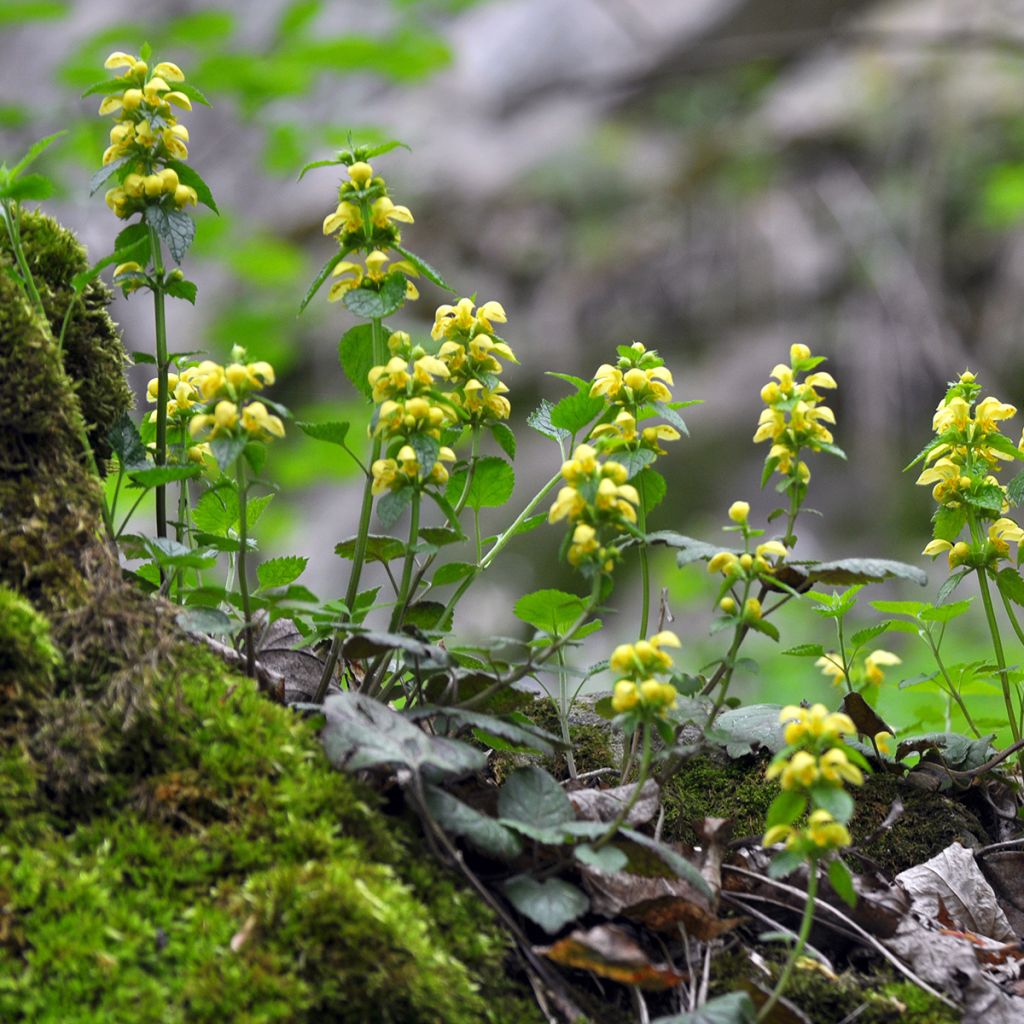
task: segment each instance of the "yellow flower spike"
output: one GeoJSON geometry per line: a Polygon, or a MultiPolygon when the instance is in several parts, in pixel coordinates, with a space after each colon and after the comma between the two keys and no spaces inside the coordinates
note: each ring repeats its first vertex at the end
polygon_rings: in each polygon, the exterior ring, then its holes
{"type": "Polygon", "coordinates": [[[639,687],[641,696],[645,703],[660,704],[662,697],[662,684],[652,677],[641,682],[639,687]]]}
{"type": "Polygon", "coordinates": [[[348,169],[349,176],[353,184],[359,189],[365,188],[368,182],[372,179],[374,174],[372,166],[366,162],[361,161],[352,164],[348,169]]]}
{"type": "Polygon", "coordinates": [[[215,430],[226,431],[232,429],[236,424],[239,418],[237,405],[233,402],[226,400],[221,400],[216,405],[213,412],[215,430]]]}
{"type": "Polygon", "coordinates": [[[551,524],[567,517],[573,523],[584,511],[586,504],[581,495],[572,487],[561,488],[555,501],[549,511],[548,519],[551,524]]]}
{"type": "Polygon", "coordinates": [[[279,417],[270,414],[263,402],[252,402],[243,409],[241,420],[243,428],[249,433],[253,435],[264,433],[280,438],[284,436],[284,429],[283,424],[279,417]]]}
{"type": "Polygon", "coordinates": [[[632,644],[621,644],[615,648],[609,660],[610,668],[614,671],[621,673],[629,672],[633,668],[634,662],[634,649],[632,644]]]}
{"type": "Polygon", "coordinates": [[[617,486],[624,485],[628,479],[628,470],[621,463],[614,461],[609,461],[604,464],[601,469],[602,477],[609,479],[617,486]]]}
{"type": "Polygon", "coordinates": [[[1001,402],[993,396],[988,396],[977,404],[974,411],[974,418],[978,428],[985,433],[998,430],[996,426],[997,421],[1013,418],[1017,411],[1016,407],[1001,402]]]}
{"type": "Polygon", "coordinates": [[[638,368],[633,368],[625,372],[622,379],[624,384],[636,392],[642,392],[647,388],[649,381],[646,373],[642,370],[638,368]]]}
{"type": "Polygon", "coordinates": [[[870,653],[865,659],[865,680],[872,685],[880,685],[884,680],[884,668],[902,664],[902,660],[895,654],[885,650],[879,649],[870,653]]]}
{"type": "Polygon", "coordinates": [[[160,76],[154,75],[143,87],[144,96],[147,102],[151,104],[158,102],[161,94],[170,90],[169,84],[160,76]]]}
{"type": "Polygon", "coordinates": [[[807,359],[811,357],[811,350],[806,344],[798,343],[793,343],[790,348],[790,362],[792,366],[798,362],[807,359]]]}
{"type": "Polygon", "coordinates": [[[232,363],[225,368],[225,377],[229,384],[237,388],[248,382],[248,371],[246,367],[239,363],[232,363]]]}
{"type": "Polygon", "coordinates": [[[806,751],[796,751],[781,771],[780,786],[785,790],[807,789],[819,778],[818,760],[814,755],[806,751]]]}
{"type": "Polygon", "coordinates": [[[874,742],[877,749],[880,754],[887,755],[892,754],[894,747],[895,737],[889,731],[880,731],[874,735],[874,742]]]}
{"type": "Polygon", "coordinates": [[[613,692],[612,705],[614,711],[621,713],[631,710],[639,703],[640,695],[635,683],[629,680],[622,680],[616,682],[613,692]]]}
{"type": "Polygon", "coordinates": [[[819,809],[809,814],[806,832],[807,837],[815,846],[824,851],[845,847],[851,845],[852,840],[846,826],[835,821],[831,814],[827,810],[819,809]]]}
{"type": "Polygon", "coordinates": [[[820,756],[819,769],[821,777],[826,781],[836,785],[847,783],[858,786],[863,784],[864,778],[860,768],[850,762],[844,751],[838,748],[832,748],[820,756]]]}
{"type": "Polygon", "coordinates": [[[934,558],[945,552],[951,551],[953,544],[947,540],[939,539],[934,539],[927,544],[921,554],[934,558]]]}
{"type": "Polygon", "coordinates": [[[747,522],[750,510],[750,506],[748,502],[742,501],[735,501],[730,506],[728,510],[728,515],[729,519],[738,524],[743,524],[747,522]]]}
{"type": "Polygon", "coordinates": [[[121,98],[123,107],[127,111],[133,111],[139,108],[144,100],[144,95],[141,89],[133,88],[125,91],[121,98]]]}
{"type": "Polygon", "coordinates": [[[589,393],[591,397],[607,395],[611,398],[616,397],[621,389],[623,382],[623,375],[621,370],[608,364],[602,364],[596,373],[589,393]]]}

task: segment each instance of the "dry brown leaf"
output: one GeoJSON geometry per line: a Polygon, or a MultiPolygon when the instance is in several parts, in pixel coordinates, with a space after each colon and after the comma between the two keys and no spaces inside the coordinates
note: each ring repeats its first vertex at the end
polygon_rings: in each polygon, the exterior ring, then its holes
{"type": "Polygon", "coordinates": [[[642,948],[625,929],[612,925],[604,925],[585,930],[577,930],[549,947],[539,947],[534,950],[555,962],[568,967],[587,970],[604,978],[650,990],[662,990],[676,986],[688,979],[687,975],[678,971],[671,965],[653,963],[642,948]]]}
{"type": "MultiPolygon", "coordinates": [[[[606,789],[593,788],[571,791],[567,794],[579,819],[604,822],[613,821],[634,793],[635,785],[629,785],[606,789]]],[[[643,784],[637,802],[630,811],[626,822],[628,826],[635,827],[651,821],[657,813],[660,803],[660,788],[656,780],[648,779],[643,784]]]]}

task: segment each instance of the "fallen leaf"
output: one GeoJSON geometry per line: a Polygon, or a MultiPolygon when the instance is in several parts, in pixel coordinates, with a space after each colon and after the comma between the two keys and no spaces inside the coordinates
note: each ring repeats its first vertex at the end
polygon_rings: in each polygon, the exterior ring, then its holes
{"type": "Polygon", "coordinates": [[[851,692],[846,695],[840,709],[851,718],[860,735],[874,737],[880,732],[893,733],[892,729],[867,703],[859,693],[851,692]]]}
{"type": "Polygon", "coordinates": [[[643,949],[623,928],[612,925],[604,925],[585,930],[574,930],[570,935],[548,947],[538,947],[535,951],[555,962],[568,967],[587,970],[597,975],[623,984],[632,985],[649,990],[662,990],[677,986],[689,977],[670,965],[653,963],[643,949]]]}
{"type": "MultiPolygon", "coordinates": [[[[633,795],[636,786],[632,784],[608,789],[591,788],[569,792],[568,796],[576,812],[577,817],[586,820],[612,822],[633,795]]],[[[643,783],[638,800],[627,815],[626,824],[630,826],[642,825],[652,820],[660,807],[660,788],[656,780],[648,779],[643,783]]]]}

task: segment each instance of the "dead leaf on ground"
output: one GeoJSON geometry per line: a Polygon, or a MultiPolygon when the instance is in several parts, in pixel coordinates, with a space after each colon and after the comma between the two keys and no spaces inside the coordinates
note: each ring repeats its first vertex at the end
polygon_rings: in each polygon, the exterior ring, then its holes
{"type": "Polygon", "coordinates": [[[1024,851],[1016,850],[1003,850],[992,852],[978,859],[983,873],[995,892],[1001,908],[1004,912],[1011,926],[1017,934],[1024,934],[1024,851]]]}
{"type": "Polygon", "coordinates": [[[283,678],[285,690],[285,702],[289,704],[311,700],[317,691],[323,670],[323,661],[309,649],[298,649],[305,641],[290,619],[278,619],[268,626],[260,640],[257,656],[260,664],[283,678]]]}
{"type": "Polygon", "coordinates": [[[653,963],[640,945],[622,928],[612,925],[604,925],[585,930],[578,930],[548,947],[538,947],[534,950],[555,962],[568,967],[587,970],[597,975],[623,984],[632,985],[649,990],[662,990],[676,986],[688,979],[687,975],[678,971],[671,965],[653,963]]]}
{"type": "MultiPolygon", "coordinates": [[[[636,787],[632,784],[608,789],[591,788],[573,791],[567,793],[579,819],[604,822],[613,821],[631,797],[636,787]]],[[[648,779],[643,784],[636,804],[631,809],[627,818],[626,824],[633,827],[647,823],[655,817],[660,805],[660,788],[656,780],[648,779]]]]}

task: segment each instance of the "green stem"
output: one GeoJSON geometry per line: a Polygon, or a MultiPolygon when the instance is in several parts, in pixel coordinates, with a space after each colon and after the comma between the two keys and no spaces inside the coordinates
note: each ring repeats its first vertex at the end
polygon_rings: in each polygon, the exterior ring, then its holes
{"type": "Polygon", "coordinates": [[[21,241],[20,228],[20,214],[17,202],[10,201],[4,204],[4,214],[9,237],[12,245],[12,250],[21,273],[21,283],[28,298],[42,318],[48,323],[46,311],[26,259],[21,241]]]}
{"type": "MultiPolygon", "coordinates": [[[[732,644],[719,668],[702,690],[702,694],[710,694],[716,685],[720,687],[718,696],[704,728],[709,730],[724,706],[733,675],[737,653],[750,628],[746,623],[741,621],[735,628],[732,644]]],[[[751,583],[748,578],[744,584],[740,607],[745,609],[751,583]]],[[[763,600],[766,589],[762,584],[759,600],[763,600]]]]}
{"type": "MultiPolygon", "coordinates": [[[[169,398],[168,381],[169,362],[167,348],[165,300],[163,289],[163,266],[161,242],[154,228],[150,224],[149,232],[153,269],[153,288],[157,375],[158,384],[157,403],[155,464],[161,466],[166,464],[167,450],[167,407],[169,398]]],[[[156,487],[156,530],[159,537],[167,537],[167,518],[166,485],[161,484],[156,487]]]]}
{"type": "Polygon", "coordinates": [[[569,680],[566,671],[566,663],[563,649],[559,649],[556,654],[556,659],[559,669],[559,693],[558,708],[561,737],[566,746],[565,756],[568,771],[571,780],[575,780],[578,775],[573,753],[569,719],[571,704],[568,691],[569,680]]]}
{"type": "MultiPolygon", "coordinates": [[[[1021,732],[1013,700],[1005,655],[990,593],[986,571],[980,568],[976,570],[988,627],[991,635],[998,668],[1001,688],[1014,741],[1021,739],[1021,732]]],[[[1020,759],[1024,770],[1024,754],[1020,759]]]]}
{"type": "Polygon", "coordinates": [[[412,596],[411,588],[412,576],[415,563],[415,554],[414,549],[418,539],[421,502],[421,491],[417,488],[413,493],[411,502],[410,521],[407,550],[405,556],[402,576],[394,612],[389,627],[391,631],[397,630],[400,626],[406,610],[412,596]]]}
{"type": "Polygon", "coordinates": [[[239,547],[237,561],[238,580],[243,612],[244,625],[243,630],[247,674],[251,677],[255,677],[255,639],[253,635],[253,627],[246,565],[247,551],[247,485],[245,477],[244,457],[240,456],[236,461],[238,495],[239,499],[239,547]]]}
{"type": "Polygon", "coordinates": [[[982,735],[973,720],[966,705],[952,680],[940,655],[939,648],[929,631],[925,630],[927,641],[937,665],[947,685],[949,694],[957,704],[965,718],[967,724],[977,738],[982,735]]]}
{"type": "Polygon", "coordinates": [[[779,979],[766,1003],[762,1005],[756,1018],[758,1022],[766,1020],[784,992],[797,961],[805,949],[813,922],[818,882],[818,865],[816,860],[812,859],[809,864],[809,872],[807,890],[807,898],[796,944],[791,951],[779,979]]]}
{"type": "MultiPolygon", "coordinates": [[[[179,481],[177,521],[175,532],[177,542],[184,545],[187,541],[188,497],[188,480],[179,481]]],[[[184,572],[179,572],[176,578],[176,599],[178,604],[183,604],[184,572]]],[[[182,464],[186,463],[187,457],[188,441],[184,434],[184,427],[182,427],[182,438],[179,457],[182,464]]]]}
{"type": "MultiPolygon", "coordinates": [[[[640,561],[642,595],[639,631],[639,639],[646,639],[648,631],[650,610],[650,573],[648,549],[646,542],[641,542],[639,555],[640,561]]],[[[639,530],[646,535],[646,501],[644,491],[642,487],[639,492],[638,525],[639,530]]]]}
{"type": "Polygon", "coordinates": [[[148,492],[143,489],[130,508],[120,526],[113,534],[113,539],[115,542],[119,539],[132,517],[135,511],[148,492]]]}
{"type": "Polygon", "coordinates": [[[623,806],[607,830],[593,845],[593,850],[599,850],[609,843],[616,835],[621,826],[628,820],[628,816],[640,797],[641,790],[647,779],[650,768],[652,755],[651,730],[651,723],[645,720],[643,724],[641,761],[636,782],[629,799],[623,806]]]}
{"type": "MultiPolygon", "coordinates": [[[[352,567],[345,599],[346,613],[334,634],[313,702],[317,704],[322,703],[339,657],[344,635],[343,626],[351,617],[359,591],[359,585],[368,547],[368,536],[373,500],[372,487],[373,481],[372,472],[368,471],[365,476],[364,487],[352,567]]],[[[371,321],[373,365],[384,364],[382,324],[378,317],[371,321]]],[[[382,436],[377,432],[372,440],[369,470],[380,457],[382,446],[382,436]]]]}

